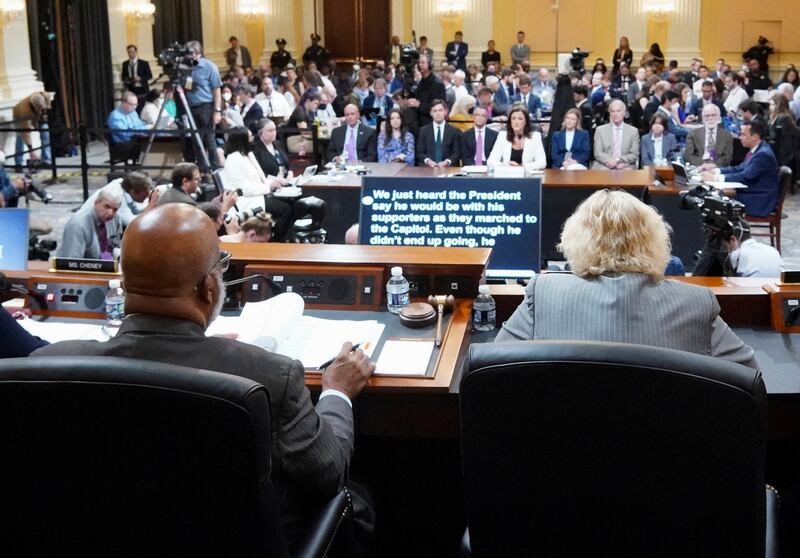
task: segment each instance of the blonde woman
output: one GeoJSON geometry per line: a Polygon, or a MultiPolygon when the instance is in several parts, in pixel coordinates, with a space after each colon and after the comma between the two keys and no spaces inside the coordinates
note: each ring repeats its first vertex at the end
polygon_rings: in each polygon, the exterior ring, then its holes
{"type": "Polygon", "coordinates": [[[448,117],[450,124],[458,129],[462,132],[473,126],[473,118],[469,111],[476,105],[476,99],[468,94],[457,99],[453,105],[448,117]]]}
{"type": "Polygon", "coordinates": [[[656,210],[624,191],[601,190],[586,199],[566,221],[558,248],[565,255],[573,274],[545,274],[534,276],[525,291],[525,298],[497,336],[497,341],[533,339],[565,339],[631,343],[663,347],[719,357],[757,368],[752,348],[743,343],[719,316],[720,307],[713,293],[707,288],[664,279],[664,271],[670,258],[670,243],[666,225],[656,210]]]}

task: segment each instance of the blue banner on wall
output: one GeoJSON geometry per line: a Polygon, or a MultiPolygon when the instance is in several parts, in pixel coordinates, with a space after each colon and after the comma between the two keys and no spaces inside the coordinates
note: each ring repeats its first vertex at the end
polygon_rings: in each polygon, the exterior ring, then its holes
{"type": "Polygon", "coordinates": [[[467,177],[431,178],[384,177],[365,177],[362,183],[359,236],[361,244],[393,246],[476,247],[488,247],[493,249],[488,269],[493,276],[525,277],[538,270],[540,265],[541,178],[506,179],[467,177]]]}

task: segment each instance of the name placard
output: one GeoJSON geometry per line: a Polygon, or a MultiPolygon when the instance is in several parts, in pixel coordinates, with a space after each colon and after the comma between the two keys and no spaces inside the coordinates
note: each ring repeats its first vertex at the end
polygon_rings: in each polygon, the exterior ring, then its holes
{"type": "Polygon", "coordinates": [[[116,260],[83,259],[79,258],[61,258],[57,257],[51,259],[52,271],[83,273],[108,273],[119,274],[118,267],[116,260]]]}

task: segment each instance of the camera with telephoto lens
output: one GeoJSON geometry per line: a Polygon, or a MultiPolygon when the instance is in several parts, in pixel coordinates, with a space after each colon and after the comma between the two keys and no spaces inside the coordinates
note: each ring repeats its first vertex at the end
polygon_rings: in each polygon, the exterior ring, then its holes
{"type": "Polygon", "coordinates": [[[48,261],[50,258],[51,252],[55,250],[57,246],[57,242],[54,240],[40,240],[38,235],[31,235],[29,238],[29,244],[28,259],[33,260],[48,261]]]}
{"type": "Polygon", "coordinates": [[[199,63],[194,57],[194,51],[176,42],[170,45],[158,54],[158,60],[164,71],[169,77],[171,81],[184,85],[187,78],[191,76],[193,68],[199,63]]]}
{"type": "Polygon", "coordinates": [[[45,204],[47,204],[55,198],[43,188],[35,184],[31,176],[27,170],[22,177],[24,186],[20,193],[29,199],[33,196],[36,196],[39,200],[45,204]]]}
{"type": "Polygon", "coordinates": [[[402,72],[404,98],[415,98],[418,94],[418,85],[414,80],[414,70],[419,61],[420,57],[419,51],[413,43],[407,43],[402,46],[399,61],[399,65],[402,72]]]}
{"type": "Polygon", "coordinates": [[[745,206],[740,202],[729,198],[720,191],[709,186],[699,185],[681,195],[681,209],[699,209],[702,219],[702,228],[709,239],[728,240],[732,235],[737,236],[748,226],[744,220],[745,212],[745,206]]]}
{"type": "MultiPolygon", "coordinates": [[[[264,211],[264,207],[254,207],[254,208],[242,211],[235,214],[240,224],[251,218],[264,211]]],[[[231,222],[232,217],[230,214],[226,216],[224,220],[226,224],[231,222]]]]}
{"type": "Polygon", "coordinates": [[[580,47],[576,47],[571,53],[570,61],[570,65],[573,71],[583,73],[585,69],[585,65],[584,61],[590,54],[586,51],[582,51],[580,47]]]}

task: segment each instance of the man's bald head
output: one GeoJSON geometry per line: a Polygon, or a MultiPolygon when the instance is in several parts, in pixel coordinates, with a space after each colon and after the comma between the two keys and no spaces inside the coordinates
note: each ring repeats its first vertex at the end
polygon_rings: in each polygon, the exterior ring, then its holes
{"type": "Polygon", "coordinates": [[[355,126],[359,122],[360,118],[360,112],[358,106],[354,104],[347,104],[344,109],[344,116],[346,124],[351,127],[355,126]]]}
{"type": "Polygon", "coordinates": [[[178,317],[195,321],[206,327],[213,317],[214,309],[219,296],[219,280],[214,274],[220,251],[214,223],[204,212],[189,204],[166,204],[144,213],[132,221],[123,238],[122,251],[123,280],[126,293],[126,309],[131,313],[145,313],[178,317]]]}

